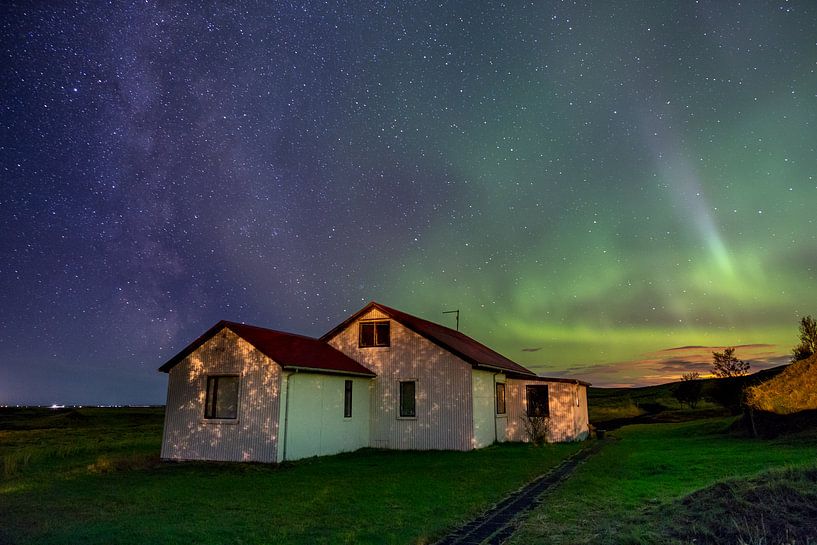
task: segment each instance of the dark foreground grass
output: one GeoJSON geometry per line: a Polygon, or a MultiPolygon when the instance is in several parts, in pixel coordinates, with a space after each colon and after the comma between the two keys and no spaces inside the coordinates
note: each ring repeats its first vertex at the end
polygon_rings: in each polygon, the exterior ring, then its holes
{"type": "MultiPolygon", "coordinates": [[[[711,526],[702,516],[707,513],[717,513],[718,507],[702,500],[693,511],[678,508],[678,503],[687,495],[725,479],[736,479],[735,483],[769,469],[788,467],[797,470],[813,467],[817,453],[817,436],[805,434],[772,440],[760,440],[737,436],[729,432],[732,418],[718,418],[675,424],[656,424],[627,426],[615,432],[614,437],[601,451],[576,470],[572,477],[548,495],[542,505],[533,512],[513,539],[513,544],[575,544],[580,543],[631,544],[688,543],[705,534],[689,535],[671,529],[692,528],[690,518],[696,518],[705,526],[711,526]]],[[[740,520],[741,512],[727,501],[719,507],[724,510],[734,509],[735,519],[747,529],[769,524],[771,520],[740,520]]],[[[721,514],[713,516],[727,524],[734,524],[721,514]]],[[[741,543],[727,538],[723,543],[741,543]]],[[[779,542],[767,540],[758,542],[769,544],[779,542]]]]}
{"type": "Polygon", "coordinates": [[[637,543],[647,541],[658,543],[674,541],[699,545],[717,545],[724,543],[755,545],[807,545],[817,543],[817,466],[769,470],[754,477],[722,481],[662,506],[648,509],[626,519],[620,534],[635,536],[630,540],[637,543]]]}
{"type": "Polygon", "coordinates": [[[471,452],[405,452],[366,450],[337,456],[317,458],[279,466],[248,464],[162,463],[157,460],[161,434],[161,410],[83,410],[58,414],[0,415],[0,454],[4,461],[0,493],[0,542],[20,544],[119,544],[388,543],[403,544],[428,543],[462,521],[467,520],[577,450],[580,444],[547,445],[544,449],[509,443],[471,452]]]}

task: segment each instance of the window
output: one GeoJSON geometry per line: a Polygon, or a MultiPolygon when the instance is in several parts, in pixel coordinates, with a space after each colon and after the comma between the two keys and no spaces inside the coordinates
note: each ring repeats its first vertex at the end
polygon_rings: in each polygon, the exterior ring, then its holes
{"type": "Polygon", "coordinates": [[[359,324],[359,347],[386,347],[390,346],[390,322],[387,320],[383,321],[361,321],[359,324]]]}
{"type": "Polygon", "coordinates": [[[496,414],[500,415],[502,414],[506,414],[505,387],[505,383],[496,383],[496,414]]]}
{"type": "Polygon", "coordinates": [[[212,419],[237,419],[237,414],[238,398],[239,376],[207,376],[207,387],[205,403],[205,418],[212,419]]]}
{"type": "Polygon", "coordinates": [[[401,381],[399,384],[399,417],[416,417],[416,401],[415,397],[416,391],[416,381],[401,381]]]}
{"type": "Polygon", "coordinates": [[[352,417],[352,394],[353,380],[345,380],[344,397],[344,417],[348,418],[352,417]]]}
{"type": "Polygon", "coordinates": [[[529,416],[549,416],[548,385],[530,385],[526,386],[527,414],[529,416]]]}

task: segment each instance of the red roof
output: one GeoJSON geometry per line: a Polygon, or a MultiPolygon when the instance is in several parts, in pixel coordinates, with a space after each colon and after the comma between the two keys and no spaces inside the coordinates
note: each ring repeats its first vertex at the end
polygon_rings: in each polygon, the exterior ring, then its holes
{"type": "Polygon", "coordinates": [[[168,371],[224,328],[228,328],[285,369],[300,369],[308,371],[331,373],[360,375],[374,377],[375,373],[319,339],[233,322],[221,321],[214,326],[159,368],[163,373],[168,371]]]}
{"type": "Polygon", "coordinates": [[[538,376],[535,373],[505,357],[464,334],[446,327],[417,317],[372,301],[365,307],[320,338],[325,341],[333,337],[364,313],[375,307],[379,310],[413,331],[476,367],[484,367],[505,372],[510,375],[534,378],[538,376]]]}

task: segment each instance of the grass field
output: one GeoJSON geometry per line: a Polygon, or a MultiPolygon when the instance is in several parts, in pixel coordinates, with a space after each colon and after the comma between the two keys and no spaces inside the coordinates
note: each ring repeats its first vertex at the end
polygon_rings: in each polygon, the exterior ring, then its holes
{"type": "Polygon", "coordinates": [[[0,486],[0,543],[29,544],[115,544],[390,543],[401,544],[428,543],[448,529],[482,511],[508,493],[553,466],[582,446],[577,444],[549,445],[542,449],[511,443],[471,452],[404,452],[368,450],[274,466],[253,464],[161,463],[158,459],[163,413],[158,409],[83,409],[76,411],[0,410],[0,455],[3,459],[0,486]]]}
{"type": "MultiPolygon", "coordinates": [[[[679,539],[680,530],[698,522],[702,533],[715,522],[729,526],[744,525],[747,535],[771,520],[729,520],[723,512],[715,510],[711,495],[704,501],[693,502],[697,507],[685,510],[678,508],[684,496],[725,479],[734,479],[729,486],[739,488],[748,482],[746,478],[771,469],[794,468],[811,476],[817,454],[817,437],[814,433],[771,440],[761,440],[737,436],[728,431],[733,418],[716,418],[673,424],[628,425],[613,433],[613,438],[599,453],[580,466],[572,476],[548,496],[542,506],[533,512],[512,540],[512,544],[568,544],[585,543],[614,544],[691,543],[694,535],[679,539]]],[[[780,540],[752,541],[744,538],[745,543],[794,543],[779,536],[780,540]]],[[[811,478],[790,476],[791,482],[799,482],[807,490],[811,478]]],[[[794,500],[802,502],[802,494],[794,493],[794,500]]],[[[772,481],[779,482],[787,479],[772,475],[772,481]]],[[[727,543],[741,543],[736,539],[727,543]]]]}
{"type": "MultiPolygon", "coordinates": [[[[410,544],[429,543],[576,451],[581,444],[549,445],[541,449],[509,443],[471,452],[407,452],[367,450],[280,465],[196,463],[164,463],[158,460],[162,421],[162,409],[84,409],[76,411],[0,410],[0,544],[131,544],[378,543],[410,544]]],[[[817,520],[817,434],[813,432],[771,440],[750,439],[730,432],[731,416],[668,424],[629,425],[612,432],[603,449],[551,492],[513,538],[513,544],[606,544],[719,543],[810,545],[817,540],[750,539],[759,527],[790,528],[802,516],[817,520]],[[746,498],[758,498],[768,509],[754,520],[746,498]],[[774,514],[781,509],[790,515],[788,521],[774,514]]]]}

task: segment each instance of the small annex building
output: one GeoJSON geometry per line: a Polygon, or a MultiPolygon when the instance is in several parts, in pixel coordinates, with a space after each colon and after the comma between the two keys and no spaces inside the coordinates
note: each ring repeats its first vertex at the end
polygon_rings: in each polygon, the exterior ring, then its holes
{"type": "Polygon", "coordinates": [[[355,450],[364,447],[418,450],[469,450],[504,441],[526,441],[522,418],[526,413],[550,416],[549,442],[584,440],[589,435],[586,381],[541,377],[460,332],[372,301],[319,339],[226,321],[219,322],[158,369],[169,376],[161,458],[179,460],[278,462],[355,450]]]}

